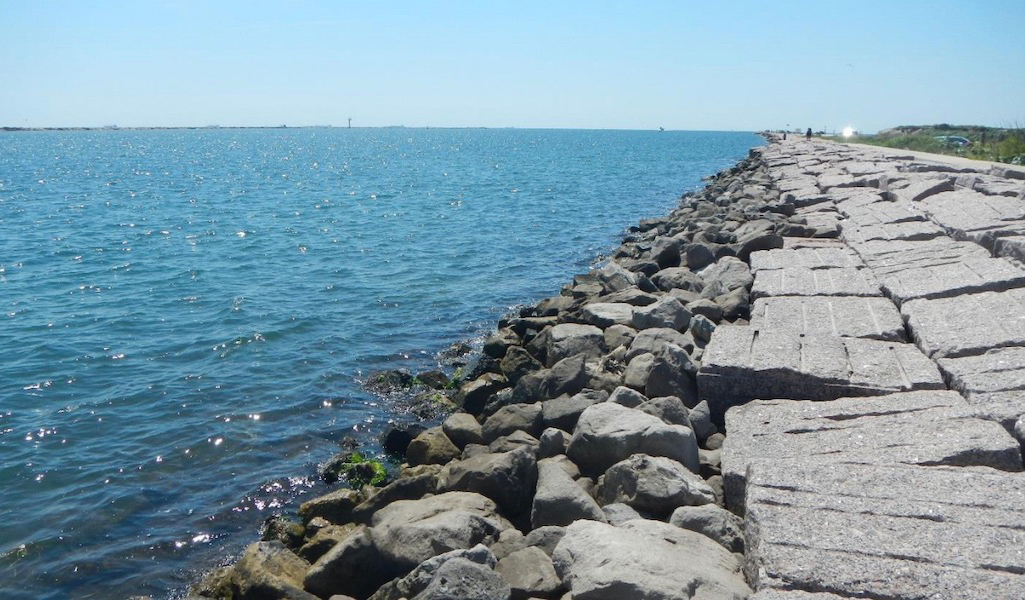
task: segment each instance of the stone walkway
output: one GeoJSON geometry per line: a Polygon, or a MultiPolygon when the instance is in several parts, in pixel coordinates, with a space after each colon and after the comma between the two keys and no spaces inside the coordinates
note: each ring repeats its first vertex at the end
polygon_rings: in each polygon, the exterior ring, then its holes
{"type": "Polygon", "coordinates": [[[771,143],[763,154],[782,197],[808,225],[836,239],[787,238],[783,248],[751,253],[753,314],[749,325],[720,326],[713,334],[697,377],[700,397],[708,402],[714,417],[724,418],[728,435],[721,456],[727,507],[744,516],[747,545],[745,570],[756,600],[1025,598],[1025,475],[1022,462],[1025,420],[1025,266],[1025,169],[988,165],[980,172],[962,162],[930,162],[919,157],[815,141],[771,143]]]}

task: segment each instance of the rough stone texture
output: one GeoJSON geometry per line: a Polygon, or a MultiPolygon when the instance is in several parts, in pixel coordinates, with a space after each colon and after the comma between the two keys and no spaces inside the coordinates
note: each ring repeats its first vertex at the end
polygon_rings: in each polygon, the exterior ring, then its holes
{"type": "Polygon", "coordinates": [[[626,303],[616,303],[596,302],[588,304],[583,308],[582,313],[584,320],[589,324],[603,328],[609,327],[613,325],[623,325],[630,326],[632,319],[634,306],[626,303]]]}
{"type": "Polygon", "coordinates": [[[1004,347],[991,350],[983,354],[958,358],[945,358],[937,360],[941,370],[946,375],[951,388],[960,392],[971,400],[972,395],[984,393],[1015,390],[1025,390],[1025,347],[1004,347]]]}
{"type": "Polygon", "coordinates": [[[751,326],[762,330],[787,331],[802,334],[830,334],[838,336],[905,342],[907,338],[903,321],[895,306],[888,299],[879,297],[814,296],[802,297],[784,297],[757,299],[751,310],[751,326]]]}
{"type": "Polygon", "coordinates": [[[439,426],[426,430],[414,439],[409,445],[406,452],[407,462],[412,466],[427,464],[443,464],[458,457],[460,453],[460,449],[454,445],[439,426]]]}
{"type": "Polygon", "coordinates": [[[960,261],[928,266],[912,267],[879,276],[883,289],[887,296],[899,304],[915,299],[929,299],[950,297],[970,293],[989,291],[1000,291],[1025,286],[1025,269],[1021,269],[1005,259],[997,258],[968,258],[960,261]]]}
{"type": "Polygon", "coordinates": [[[1025,224],[1025,204],[1013,197],[996,197],[966,190],[958,190],[932,195],[921,202],[922,209],[934,221],[943,227],[962,234],[971,232],[998,231],[1008,227],[1015,222],[1019,225],[1025,224]]]}
{"type": "Polygon", "coordinates": [[[732,552],[743,553],[744,547],[743,521],[740,517],[714,504],[710,503],[698,506],[680,506],[674,510],[669,520],[670,524],[705,535],[732,552]]]}
{"type": "Polygon", "coordinates": [[[629,346],[632,341],[637,334],[637,330],[625,325],[613,325],[606,328],[604,332],[605,343],[607,348],[611,351],[620,346],[629,346]]]}
{"type": "Polygon", "coordinates": [[[722,450],[722,465],[728,507],[735,512],[742,512],[747,471],[753,463],[765,463],[785,470],[795,464],[846,462],[883,465],[897,464],[967,466],[986,466],[1007,471],[1020,471],[1022,467],[1020,447],[998,424],[977,418],[963,398],[953,391],[923,391],[868,398],[844,398],[830,402],[764,400],[731,409],[726,416],[727,438],[722,450]]]}
{"type": "Polygon", "coordinates": [[[601,356],[604,351],[604,335],[601,329],[593,325],[585,325],[569,323],[561,323],[545,330],[537,339],[545,350],[546,367],[550,368],[564,358],[580,354],[588,358],[595,358],[601,356]]]}
{"type": "Polygon", "coordinates": [[[764,331],[747,326],[719,326],[705,350],[702,367],[697,377],[700,398],[707,401],[716,423],[728,407],[759,398],[781,398],[819,400],[830,400],[846,396],[874,396],[900,391],[946,388],[936,366],[911,344],[824,335],[804,335],[786,332],[764,331]]]}
{"type": "Polygon", "coordinates": [[[575,426],[580,414],[588,407],[606,400],[609,396],[608,392],[596,390],[585,390],[572,396],[564,395],[542,403],[542,419],[546,427],[553,427],[567,431],[572,431],[575,426]]]}
{"type": "Polygon", "coordinates": [[[495,570],[511,587],[511,600],[527,600],[531,598],[550,598],[561,589],[561,581],[555,571],[551,558],[544,551],[539,548],[531,546],[513,553],[499,561],[495,570]]]}
{"type": "Polygon", "coordinates": [[[1025,522],[1025,475],[1003,473],[981,468],[917,467],[905,465],[813,464],[806,462],[782,469],[753,465],[747,495],[747,571],[757,589],[829,591],[843,597],[914,599],[984,599],[1025,597],[1025,556],[1021,549],[1021,523],[1025,522]]]}
{"type": "Polygon", "coordinates": [[[461,449],[468,444],[484,444],[483,439],[481,426],[473,416],[466,413],[454,413],[447,418],[442,424],[442,430],[452,443],[461,449]]]}
{"type": "Polygon", "coordinates": [[[762,270],[776,270],[792,267],[799,267],[811,269],[828,268],[861,268],[865,265],[856,254],[844,245],[829,246],[791,249],[786,248],[756,252],[751,254],[751,270],[756,273],[762,270]]]}
{"type": "Polygon", "coordinates": [[[629,598],[649,600],[677,600],[688,597],[706,600],[742,600],[751,593],[740,573],[740,565],[734,556],[713,541],[699,534],[654,521],[634,520],[617,527],[591,521],[580,521],[568,527],[565,536],[559,543],[553,555],[556,571],[570,590],[573,600],[623,600],[629,598]]]}
{"type": "Polygon", "coordinates": [[[290,551],[277,541],[255,542],[248,547],[232,570],[232,578],[240,598],[251,599],[268,597],[292,600],[315,600],[315,596],[303,591],[303,579],[309,566],[307,562],[290,551]]]}
{"type": "Polygon", "coordinates": [[[753,299],[772,296],[881,296],[879,284],[868,270],[851,268],[810,269],[803,267],[788,267],[783,269],[761,270],[757,273],[751,293],[753,299]]]}
{"type": "Polygon", "coordinates": [[[400,600],[414,597],[428,587],[437,575],[443,565],[450,560],[457,559],[467,560],[473,563],[491,568],[495,567],[498,561],[494,554],[485,545],[479,544],[473,548],[454,550],[431,558],[423,562],[402,578],[394,580],[378,589],[369,600],[400,600]]]}
{"type": "Polygon", "coordinates": [[[743,261],[735,257],[725,256],[715,263],[701,270],[698,274],[709,286],[715,283],[721,284],[724,291],[731,291],[742,288],[751,288],[753,277],[749,266],[743,261]]]}
{"type": "Polygon", "coordinates": [[[635,337],[626,356],[628,361],[641,354],[645,353],[658,354],[666,344],[672,343],[685,349],[693,346],[693,341],[684,334],[670,328],[651,328],[640,332],[635,337]]]}
{"type": "Polygon", "coordinates": [[[366,597],[387,581],[401,574],[401,570],[397,569],[393,565],[385,563],[381,554],[375,545],[369,529],[361,525],[357,530],[340,542],[315,562],[305,574],[303,584],[304,589],[325,599],[333,594],[343,594],[361,598],[366,597]]]}
{"type": "Polygon", "coordinates": [[[691,314],[677,298],[671,296],[667,296],[650,305],[634,309],[633,314],[632,325],[635,329],[640,330],[651,328],[667,328],[678,330],[686,328],[690,321],[691,314]]]}
{"type": "Polygon", "coordinates": [[[444,563],[426,588],[414,597],[415,600],[460,600],[471,598],[482,600],[509,600],[511,593],[510,587],[499,574],[487,567],[463,558],[455,558],[444,563]]]}
{"type": "Polygon", "coordinates": [[[452,462],[445,466],[438,477],[438,491],[452,491],[475,492],[493,500],[509,515],[518,515],[528,510],[537,480],[537,465],[532,448],[521,447],[508,452],[481,454],[465,460],[452,462]]]}
{"type": "Polygon", "coordinates": [[[408,571],[425,560],[442,553],[461,548],[471,548],[479,543],[489,543],[497,539],[500,532],[513,526],[498,514],[495,503],[482,495],[466,492],[448,492],[417,500],[401,501],[394,502],[375,513],[370,530],[374,545],[380,552],[382,558],[400,570],[408,571]]]}
{"type": "Polygon", "coordinates": [[[704,286],[704,281],[687,267],[674,267],[661,270],[652,277],[652,281],[661,291],[668,291],[675,288],[698,292],[702,290],[704,286]]]}
{"type": "Polygon", "coordinates": [[[854,245],[855,249],[860,255],[868,267],[879,277],[911,268],[924,268],[972,259],[989,258],[989,253],[978,245],[970,242],[958,242],[945,237],[924,241],[875,241],[854,245]]]}
{"type": "Polygon", "coordinates": [[[509,435],[518,431],[522,431],[534,436],[540,435],[542,428],[542,405],[534,403],[530,404],[518,403],[504,406],[497,411],[486,420],[482,427],[482,436],[485,443],[489,444],[500,437],[509,435]]]}
{"type": "Polygon", "coordinates": [[[532,528],[554,525],[565,526],[578,519],[605,521],[604,514],[598,505],[570,476],[560,465],[549,460],[541,460],[538,465],[538,479],[531,512],[531,524],[532,528]]]}
{"type": "Polygon", "coordinates": [[[611,504],[607,504],[601,508],[609,524],[613,525],[617,527],[631,520],[644,518],[634,508],[626,504],[620,503],[615,503],[611,504]]]}
{"type": "Polygon", "coordinates": [[[927,240],[945,235],[943,229],[931,222],[917,222],[911,222],[858,226],[845,226],[842,233],[843,239],[853,244],[879,240],[885,241],[900,240],[910,241],[927,240]]]}
{"type": "Polygon", "coordinates": [[[598,497],[602,504],[624,503],[642,512],[658,517],[666,517],[679,506],[694,506],[713,503],[715,499],[712,491],[701,478],[678,462],[664,457],[654,457],[643,454],[636,454],[610,467],[605,473],[599,486],[598,497]]]}
{"type": "Polygon", "coordinates": [[[350,520],[353,510],[361,502],[359,493],[351,489],[340,489],[312,499],[301,504],[298,512],[306,523],[314,518],[321,517],[332,523],[343,524],[350,520]]]}
{"type": "Polygon", "coordinates": [[[688,427],[667,424],[657,418],[642,412],[613,403],[607,402],[588,407],[581,415],[566,454],[585,472],[599,473],[634,454],[640,453],[671,458],[681,463],[694,472],[698,472],[699,466],[695,436],[688,427]]]}
{"type": "Polygon", "coordinates": [[[944,176],[936,179],[927,179],[914,182],[896,192],[896,196],[907,201],[917,202],[923,200],[928,197],[943,192],[954,191],[954,183],[952,177],[944,176]]]}
{"type": "Polygon", "coordinates": [[[841,209],[844,214],[852,225],[859,227],[899,223],[918,222],[926,221],[926,217],[911,201],[901,200],[900,201],[880,202],[857,206],[846,206],[841,209]]]}
{"type": "Polygon", "coordinates": [[[901,305],[901,312],[908,324],[914,339],[923,352],[935,358],[968,356],[985,352],[990,349],[1008,346],[1025,346],[1025,289],[962,295],[950,298],[913,300],[901,305]]]}

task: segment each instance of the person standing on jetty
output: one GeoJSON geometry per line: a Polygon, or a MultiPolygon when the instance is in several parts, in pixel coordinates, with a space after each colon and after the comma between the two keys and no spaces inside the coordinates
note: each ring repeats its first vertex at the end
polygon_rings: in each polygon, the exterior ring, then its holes
{"type": "Polygon", "coordinates": [[[810,140],[812,136],[812,129],[809,127],[806,132],[806,140],[810,141],[810,140]]]}

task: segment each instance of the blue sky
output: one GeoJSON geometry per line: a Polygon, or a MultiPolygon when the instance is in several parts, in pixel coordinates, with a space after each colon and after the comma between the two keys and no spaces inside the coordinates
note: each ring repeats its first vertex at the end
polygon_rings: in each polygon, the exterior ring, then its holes
{"type": "Polygon", "coordinates": [[[101,1],[3,0],[0,4],[0,126],[67,126],[342,125],[352,116],[354,126],[452,126],[747,130],[783,127],[876,130],[896,125],[940,122],[1002,126],[1025,123],[1025,0],[802,2],[539,2],[482,2],[202,1],[170,0],[101,1]]]}

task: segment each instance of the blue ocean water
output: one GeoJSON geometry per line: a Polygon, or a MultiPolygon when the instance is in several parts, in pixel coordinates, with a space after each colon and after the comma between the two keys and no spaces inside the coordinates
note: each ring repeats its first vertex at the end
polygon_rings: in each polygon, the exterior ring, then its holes
{"type": "Polygon", "coordinates": [[[438,366],[438,353],[453,342],[480,337],[511,307],[557,293],[561,285],[616,245],[624,229],[641,218],[666,213],[705,176],[732,164],[762,139],[747,133],[535,130],[322,129],[30,132],[0,134],[0,588],[3,598],[174,597],[203,570],[227,560],[256,537],[260,522],[320,490],[315,466],[338,451],[338,440],[352,434],[369,443],[390,419],[412,419],[360,388],[359,375],[387,367],[420,370],[438,366]]]}

